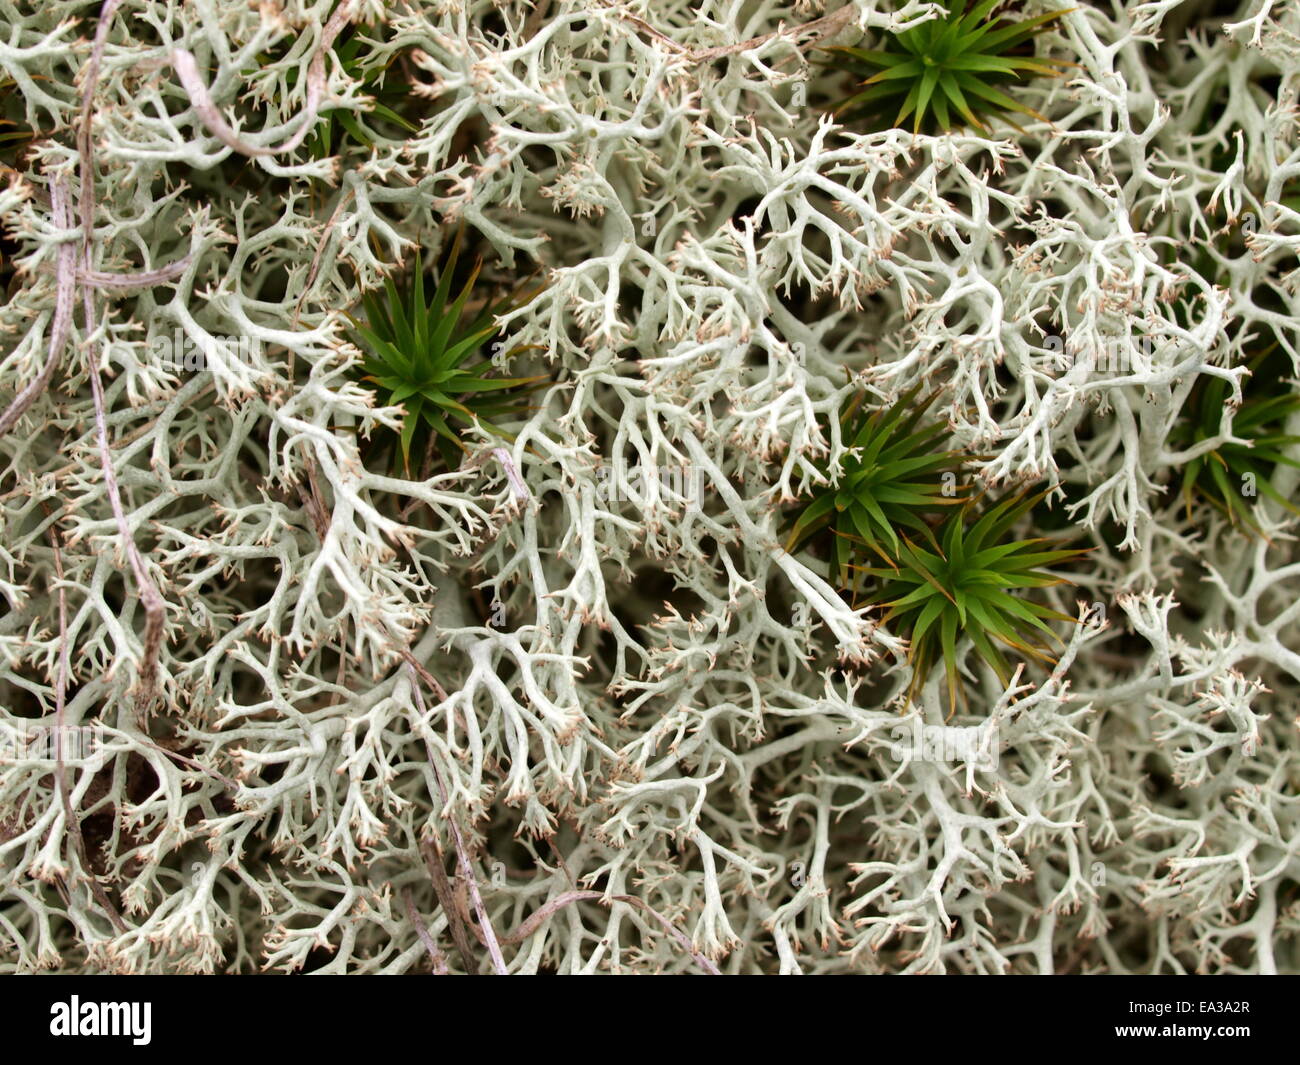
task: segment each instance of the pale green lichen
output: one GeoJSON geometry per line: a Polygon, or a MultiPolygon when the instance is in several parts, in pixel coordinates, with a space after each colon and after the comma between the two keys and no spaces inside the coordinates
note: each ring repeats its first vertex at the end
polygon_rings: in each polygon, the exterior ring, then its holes
{"type": "MultiPolygon", "coordinates": [[[[1197,379],[1222,378],[1237,398],[1252,335],[1271,331],[1294,364],[1299,215],[1283,202],[1297,177],[1297,4],[1245,0],[1225,24],[1208,0],[1079,5],[1051,28],[1077,70],[1015,86],[1019,100],[1051,121],[936,137],[843,129],[823,113],[839,87],[810,61],[811,50],[938,17],[929,3],[509,2],[185,4],[0,1],[0,74],[14,83],[4,116],[34,131],[0,183],[7,299],[0,313],[0,622],[0,970],[399,972],[492,967],[517,972],[1297,971],[1299,566],[1285,511],[1259,499],[1253,540],[1176,487],[1192,453],[1168,445],[1197,379]],[[781,549],[794,504],[845,456],[833,417],[861,389],[882,405],[920,384],[947,386],[934,411],[969,458],[973,491],[1058,486],[1048,534],[1077,530],[1098,547],[1074,589],[1043,589],[1046,602],[1079,619],[1051,672],[1020,672],[1007,687],[962,644],[966,705],[947,723],[940,666],[910,701],[905,635],[841,595],[819,558],[781,549]],[[362,462],[368,433],[403,421],[357,381],[345,314],[449,223],[478,234],[503,282],[545,270],[546,290],[499,324],[549,380],[503,437],[467,430],[465,464],[410,482],[362,462]],[[412,131],[373,122],[373,145],[342,137],[330,159],[311,152],[320,112],[366,111],[366,88],[328,52],[349,22],[360,26],[371,66],[412,79],[412,131]],[[102,727],[91,749],[32,747],[31,729],[102,727]]],[[[1271,484],[1293,496],[1294,472],[1281,467],[1271,484]]]]}

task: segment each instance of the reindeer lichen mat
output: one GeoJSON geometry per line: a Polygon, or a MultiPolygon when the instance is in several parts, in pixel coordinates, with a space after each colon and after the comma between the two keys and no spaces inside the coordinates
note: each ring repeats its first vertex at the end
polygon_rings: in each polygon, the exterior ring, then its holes
{"type": "Polygon", "coordinates": [[[1220,974],[1300,972],[1300,317],[1300,9],[1292,2],[1181,0],[654,0],[287,0],[258,4],[0,2],[0,973],[1220,974]]]}

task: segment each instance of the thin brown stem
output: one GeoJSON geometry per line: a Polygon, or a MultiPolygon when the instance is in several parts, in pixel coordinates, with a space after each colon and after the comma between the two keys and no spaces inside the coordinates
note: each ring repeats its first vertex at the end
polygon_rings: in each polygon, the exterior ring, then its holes
{"type": "MultiPolygon", "coordinates": [[[[460,876],[467,887],[482,932],[482,936],[497,975],[508,975],[508,970],[490,921],[476,878],[471,867],[464,838],[454,814],[450,812],[448,794],[430,744],[426,736],[425,741],[427,758],[435,779],[453,839],[460,876]]],[[[421,716],[425,714],[425,705],[419,683],[419,674],[423,674],[433,682],[442,699],[446,700],[446,694],[432,677],[419,665],[408,650],[405,654],[410,673],[414,697],[421,716]]]]}
{"type": "Polygon", "coordinates": [[[64,575],[58,530],[53,523],[49,530],[54,556],[59,623],[59,653],[55,686],[56,715],[54,741],[56,768],[56,788],[61,800],[68,830],[72,839],[75,856],[94,896],[119,933],[126,933],[129,927],[99,882],[89,861],[79,818],[72,802],[63,750],[66,704],[66,690],[70,671],[67,620],[66,592],[63,581],[64,575]]]}
{"type": "MultiPolygon", "coordinates": [[[[110,503],[146,616],[143,653],[137,695],[137,708],[142,722],[155,693],[158,662],[163,636],[165,613],[164,600],[148,574],[126,517],[114,468],[106,421],[107,417],[98,359],[90,346],[95,329],[94,297],[90,286],[82,286],[83,314],[88,366],[95,411],[96,433],[101,466],[110,503]]],[[[91,107],[99,72],[99,67],[111,20],[122,0],[106,0],[101,11],[84,83],[80,126],[77,139],[80,157],[80,204],[82,273],[88,275],[94,274],[91,250],[94,214],[94,158],[91,134],[91,107]]]]}
{"type": "Polygon", "coordinates": [[[479,975],[477,955],[472,947],[465,923],[443,864],[443,856],[435,839],[422,838],[419,844],[425,859],[439,904],[447,918],[453,941],[461,958],[466,975],[479,975]]]}
{"type": "Polygon", "coordinates": [[[403,888],[402,894],[408,918],[416,929],[417,934],[430,956],[434,975],[447,975],[448,970],[445,957],[430,933],[424,921],[417,911],[409,888],[403,888]]]}

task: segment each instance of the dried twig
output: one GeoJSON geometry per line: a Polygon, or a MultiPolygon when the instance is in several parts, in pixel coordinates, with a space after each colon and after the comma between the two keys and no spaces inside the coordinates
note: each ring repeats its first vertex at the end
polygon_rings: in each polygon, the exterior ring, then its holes
{"type": "Polygon", "coordinates": [[[595,901],[608,905],[613,902],[621,902],[637,908],[659,923],[705,972],[711,975],[721,975],[720,971],[712,961],[694,949],[688,937],[665,917],[644,901],[634,896],[622,894],[610,896],[595,890],[577,890],[564,893],[549,900],[522,922],[515,931],[500,938],[503,944],[519,943],[533,935],[554,913],[570,905],[584,901],[595,901]]]}
{"type": "Polygon", "coordinates": [[[237,792],[240,787],[239,783],[222,773],[203,764],[197,760],[168,749],[156,743],[145,736],[136,736],[132,738],[156,751],[177,762],[197,770],[221,782],[225,787],[233,792],[237,792]]]}
{"type": "Polygon", "coordinates": [[[171,55],[172,64],[193,108],[210,132],[229,148],[248,157],[267,157],[290,152],[299,146],[315,126],[325,87],[325,58],[335,39],[351,17],[351,0],[344,0],[327,22],[308,68],[307,97],[298,130],[278,147],[259,147],[242,140],[223,118],[199,75],[196,60],[190,52],[181,48],[174,49],[171,55]]]}
{"type": "MultiPolygon", "coordinates": [[[[414,656],[407,648],[401,648],[400,652],[410,668],[416,672],[421,680],[437,694],[440,701],[445,701],[448,697],[446,692],[438,681],[414,656]]],[[[421,704],[421,712],[424,712],[421,698],[417,697],[421,704]]]]}
{"type": "Polygon", "coordinates": [[[440,906],[447,917],[449,929],[467,975],[479,975],[478,957],[472,946],[451,886],[443,865],[443,856],[435,839],[422,837],[420,844],[440,906]]]}
{"type": "Polygon", "coordinates": [[[417,911],[409,888],[402,888],[402,894],[408,917],[414,926],[421,941],[430,955],[434,975],[446,975],[448,971],[445,957],[430,933],[425,923],[417,911]]]}
{"type": "MultiPolygon", "coordinates": [[[[464,839],[454,814],[450,813],[448,794],[431,747],[426,739],[426,754],[438,787],[443,809],[448,811],[447,819],[453,838],[459,870],[469,892],[487,948],[497,975],[508,975],[508,970],[490,921],[477,882],[470,864],[464,839]]],[[[419,672],[432,679],[431,675],[421,669],[408,652],[407,663],[416,704],[421,715],[425,714],[425,705],[419,683],[419,672]]],[[[438,684],[435,689],[440,693],[440,698],[446,699],[445,693],[438,684]]]]}
{"type": "Polygon", "coordinates": [[[193,256],[191,252],[180,259],[164,266],[149,271],[127,274],[97,271],[79,271],[76,278],[80,283],[94,288],[126,290],[152,287],[175,279],[185,272],[193,260],[193,256]]]}
{"type": "MultiPolygon", "coordinates": [[[[95,411],[96,432],[102,470],[109,499],[146,616],[143,659],[139,673],[137,709],[143,718],[155,694],[158,660],[164,632],[165,611],[164,600],[149,575],[136,544],[121,501],[108,435],[102,380],[96,355],[89,348],[86,353],[95,411]]],[[[95,168],[91,132],[91,110],[102,55],[112,17],[122,0],[106,0],[101,12],[82,90],[83,96],[78,142],[80,158],[80,200],[82,273],[94,275],[91,251],[93,237],[95,168]]],[[[90,287],[82,287],[85,344],[89,345],[95,329],[94,299],[90,287]]]]}
{"type": "Polygon", "coordinates": [[[50,530],[57,586],[56,593],[59,618],[59,652],[55,688],[56,715],[54,745],[56,764],[56,785],[64,810],[65,821],[73,842],[76,857],[93,894],[115,928],[123,934],[129,929],[120,913],[98,880],[89,861],[79,818],[72,802],[63,751],[67,685],[70,672],[69,660],[70,650],[67,632],[67,616],[66,591],[63,582],[64,572],[57,528],[52,523],[50,530]]]}

